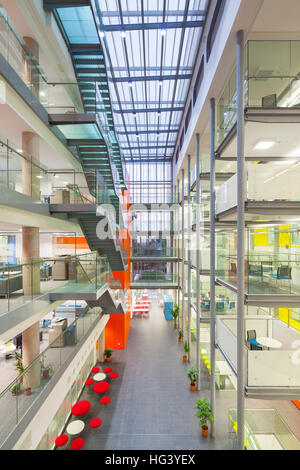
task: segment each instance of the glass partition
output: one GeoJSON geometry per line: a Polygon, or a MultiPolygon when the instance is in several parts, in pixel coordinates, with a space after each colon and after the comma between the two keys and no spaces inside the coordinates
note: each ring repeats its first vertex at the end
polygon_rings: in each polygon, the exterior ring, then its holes
{"type": "MultiPolygon", "coordinates": [[[[290,108],[299,107],[300,101],[300,77],[299,73],[300,67],[299,59],[300,41],[296,40],[252,40],[247,42],[245,50],[245,106],[249,107],[270,108],[290,108]]],[[[234,69],[217,104],[217,144],[220,145],[236,123],[236,69],[234,69]]]]}
{"type": "MultiPolygon", "coordinates": [[[[300,443],[283,419],[275,409],[256,409],[245,409],[245,419],[244,423],[245,439],[245,449],[250,450],[300,450],[300,443]]],[[[229,409],[229,431],[235,441],[237,430],[237,409],[229,409]]]]}

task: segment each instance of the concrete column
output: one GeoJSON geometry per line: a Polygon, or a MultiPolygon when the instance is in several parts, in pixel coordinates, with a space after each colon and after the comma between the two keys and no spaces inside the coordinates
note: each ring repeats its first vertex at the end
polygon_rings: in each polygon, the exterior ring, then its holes
{"type": "Polygon", "coordinates": [[[187,175],[188,179],[187,192],[187,208],[188,212],[187,217],[187,250],[188,272],[188,305],[187,303],[188,309],[188,336],[187,340],[190,348],[189,361],[191,357],[191,199],[190,195],[191,181],[191,157],[189,154],[187,157],[187,175]]]}
{"type": "Polygon", "coordinates": [[[33,38],[29,37],[24,37],[23,39],[25,43],[25,47],[26,53],[24,50],[23,65],[23,78],[27,85],[36,96],[39,97],[40,81],[40,77],[38,71],[37,65],[39,61],[39,47],[37,42],[33,38]]]}
{"type": "Polygon", "coordinates": [[[39,176],[40,171],[38,166],[39,162],[39,136],[32,132],[22,132],[22,149],[26,157],[23,159],[22,174],[22,190],[23,194],[39,199],[40,197],[40,179],[36,176],[39,176]]]}
{"type": "Polygon", "coordinates": [[[182,233],[182,287],[182,304],[181,319],[179,327],[184,331],[185,331],[185,263],[185,219],[184,215],[185,209],[185,201],[184,178],[184,171],[182,168],[181,173],[181,189],[182,187],[181,193],[182,215],[181,225],[182,233]]]}
{"type": "Polygon", "coordinates": [[[197,379],[197,389],[199,392],[201,383],[200,372],[201,365],[200,358],[200,175],[200,139],[199,134],[196,134],[196,324],[196,342],[197,346],[196,355],[196,368],[199,372],[197,379]]]}
{"type": "Polygon", "coordinates": [[[215,435],[216,404],[216,392],[215,369],[215,325],[216,321],[215,302],[215,245],[216,247],[215,238],[215,99],[211,99],[210,104],[210,360],[211,364],[210,387],[210,398],[212,413],[214,417],[214,422],[211,427],[211,434],[213,438],[215,435]]]}
{"type": "Polygon", "coordinates": [[[245,389],[244,379],[245,375],[244,348],[245,340],[244,309],[245,279],[244,257],[245,259],[245,191],[246,187],[245,170],[245,148],[244,150],[245,134],[244,105],[244,31],[240,30],[237,34],[236,41],[237,69],[237,276],[238,280],[237,287],[237,432],[238,450],[244,450],[244,437],[245,389]]]}
{"type": "MultiPolygon", "coordinates": [[[[23,261],[23,288],[24,296],[29,298],[40,293],[40,262],[33,263],[33,261],[39,259],[39,228],[35,227],[22,227],[23,261]]],[[[28,367],[40,353],[40,327],[39,322],[37,322],[22,332],[22,355],[24,368],[28,367]]],[[[29,370],[24,377],[24,384],[26,388],[34,388],[40,385],[40,364],[38,360],[29,370]]]]}

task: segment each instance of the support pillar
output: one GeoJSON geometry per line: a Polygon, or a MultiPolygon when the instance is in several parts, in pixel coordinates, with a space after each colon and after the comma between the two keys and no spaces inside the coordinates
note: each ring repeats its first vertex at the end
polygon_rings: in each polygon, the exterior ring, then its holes
{"type": "Polygon", "coordinates": [[[39,98],[40,84],[40,76],[38,72],[39,56],[39,46],[37,42],[33,38],[29,37],[24,37],[23,39],[25,43],[25,47],[23,61],[23,78],[25,82],[30,89],[35,95],[35,96],[39,98]]]}
{"type": "Polygon", "coordinates": [[[182,169],[181,172],[181,193],[182,215],[181,225],[182,239],[182,292],[182,299],[181,324],[180,328],[184,331],[185,331],[184,325],[185,313],[185,213],[184,215],[185,209],[185,200],[184,177],[184,169],[182,169]]]}
{"type": "Polygon", "coordinates": [[[201,384],[200,371],[201,367],[200,358],[200,176],[200,141],[199,134],[196,134],[196,349],[197,347],[196,356],[196,368],[199,372],[197,379],[197,389],[199,392],[201,384]]]}
{"type": "Polygon", "coordinates": [[[188,338],[187,338],[190,349],[188,357],[190,362],[191,356],[191,199],[190,195],[191,181],[191,157],[189,154],[187,157],[187,177],[188,181],[187,188],[187,250],[188,272],[188,338]]]}
{"type": "Polygon", "coordinates": [[[210,360],[211,364],[210,387],[210,398],[212,413],[214,418],[214,422],[211,427],[211,434],[213,438],[215,434],[216,404],[216,392],[215,369],[215,327],[216,321],[215,298],[215,99],[211,99],[210,104],[210,360]]]}
{"type": "MultiPolygon", "coordinates": [[[[22,259],[24,264],[22,272],[23,274],[23,293],[25,298],[29,300],[40,293],[40,265],[39,261],[40,255],[40,236],[38,227],[26,227],[25,225],[22,229],[22,259]]],[[[39,321],[23,331],[22,337],[22,355],[24,368],[28,367],[40,353],[40,328],[39,321]]],[[[37,177],[38,167],[32,166],[31,161],[24,159],[23,164],[22,183],[23,189],[23,193],[36,198],[40,197],[40,185],[37,177]]],[[[39,162],[39,136],[31,132],[24,132],[22,135],[22,148],[25,154],[30,156],[33,161],[39,162]]],[[[28,372],[24,378],[26,387],[36,388],[40,382],[40,365],[38,361],[28,372]]]]}
{"type": "Polygon", "coordinates": [[[244,143],[245,137],[244,104],[244,31],[240,30],[237,34],[237,52],[237,147],[237,280],[238,278],[237,287],[237,442],[239,451],[244,449],[244,423],[245,403],[244,374],[245,370],[244,359],[245,328],[244,321],[244,305],[245,283],[245,270],[244,266],[245,246],[245,163],[244,143]]]}

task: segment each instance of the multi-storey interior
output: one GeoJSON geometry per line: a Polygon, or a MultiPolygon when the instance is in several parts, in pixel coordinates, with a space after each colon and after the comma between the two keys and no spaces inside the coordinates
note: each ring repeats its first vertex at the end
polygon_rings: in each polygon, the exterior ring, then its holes
{"type": "Polygon", "coordinates": [[[300,67],[299,2],[295,0],[156,0],[115,1],[93,0],[1,0],[0,15],[0,449],[22,450],[72,450],[77,445],[86,450],[138,449],[197,450],[300,450],[300,197],[298,181],[300,165],[300,67]],[[195,413],[195,401],[208,398],[211,414],[208,437],[202,437],[195,413]],[[92,406],[87,416],[76,416],[74,405],[83,401],[92,406]],[[187,374],[192,365],[198,372],[195,391],[190,391],[187,374]],[[105,397],[98,395],[96,382],[109,383],[105,397]],[[91,426],[94,418],[100,419],[98,433],[91,426]],[[111,364],[105,364],[109,349],[113,354],[111,364]],[[61,435],[68,437],[61,448],[61,435]],[[178,305],[178,319],[172,317],[178,305]]]}

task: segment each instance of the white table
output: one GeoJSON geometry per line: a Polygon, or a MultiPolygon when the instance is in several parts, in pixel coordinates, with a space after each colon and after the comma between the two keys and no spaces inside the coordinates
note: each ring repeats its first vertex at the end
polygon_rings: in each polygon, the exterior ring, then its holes
{"type": "Polygon", "coordinates": [[[256,340],[260,345],[265,347],[275,349],[279,349],[282,347],[282,343],[279,341],[272,338],[266,337],[260,337],[256,339],[256,340]]]}
{"type": "Polygon", "coordinates": [[[104,373],[96,373],[98,374],[94,375],[94,377],[93,377],[96,382],[102,381],[106,379],[106,374],[104,373]]]}
{"type": "Polygon", "coordinates": [[[83,430],[85,426],[85,424],[83,421],[79,420],[76,420],[72,422],[67,426],[67,433],[73,436],[80,434],[83,430]]]}

